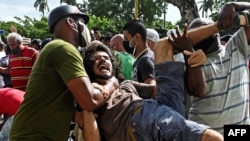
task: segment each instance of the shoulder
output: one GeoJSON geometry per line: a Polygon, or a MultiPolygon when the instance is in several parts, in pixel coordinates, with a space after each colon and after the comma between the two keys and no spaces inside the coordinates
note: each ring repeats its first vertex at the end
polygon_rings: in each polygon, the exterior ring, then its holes
{"type": "Polygon", "coordinates": [[[146,59],[145,58],[149,59],[153,59],[154,61],[154,53],[151,49],[147,49],[142,55],[140,58],[146,59]]]}
{"type": "Polygon", "coordinates": [[[33,53],[31,54],[36,53],[38,54],[39,52],[35,49],[31,47],[27,46],[26,46],[23,48],[23,52],[26,53],[33,53]]]}

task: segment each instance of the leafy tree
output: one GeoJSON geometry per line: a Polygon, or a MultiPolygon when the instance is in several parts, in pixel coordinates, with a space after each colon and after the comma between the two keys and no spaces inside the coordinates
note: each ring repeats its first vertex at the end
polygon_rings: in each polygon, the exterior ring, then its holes
{"type": "MultiPolygon", "coordinates": [[[[100,1],[92,0],[84,0],[80,3],[77,3],[76,0],[60,0],[61,5],[63,3],[75,5],[84,12],[90,15],[90,21],[88,24],[89,28],[99,27],[102,32],[109,32],[116,33],[121,32],[121,30],[126,21],[133,19],[135,19],[135,7],[134,9],[135,0],[104,0],[100,1]]],[[[189,23],[195,18],[199,17],[198,9],[195,0],[139,0],[138,10],[139,14],[139,19],[145,23],[146,27],[155,28],[159,32],[161,36],[165,36],[168,29],[175,28],[172,22],[165,21],[161,18],[163,13],[166,12],[166,4],[171,4],[175,6],[180,10],[181,20],[176,23],[182,26],[184,22],[189,23]]],[[[50,36],[47,25],[47,19],[44,15],[45,11],[49,11],[48,0],[36,0],[34,6],[39,11],[43,14],[41,20],[32,19],[26,16],[24,20],[17,17],[18,23],[2,23],[1,28],[6,24],[7,24],[5,31],[9,31],[9,28],[12,24],[17,26],[19,32],[24,36],[34,38],[44,38],[50,36]]],[[[210,16],[215,20],[219,9],[225,2],[230,0],[203,0],[199,1],[204,3],[202,5],[199,9],[204,11],[204,15],[210,16]],[[212,14],[208,15],[209,11],[212,14]]]]}
{"type": "Polygon", "coordinates": [[[18,17],[16,17],[14,18],[18,21],[16,22],[10,21],[6,22],[0,21],[1,29],[2,29],[6,32],[4,33],[6,34],[2,35],[2,39],[5,43],[6,42],[6,38],[9,33],[11,32],[10,29],[10,28],[12,25],[16,27],[17,28],[17,32],[24,37],[27,37],[33,39],[37,38],[44,39],[51,36],[50,35],[48,28],[47,22],[47,18],[46,17],[42,17],[40,20],[34,19],[29,18],[31,17],[25,16],[23,17],[26,19],[22,19],[18,17]]]}
{"type": "Polygon", "coordinates": [[[194,1],[196,0],[165,0],[169,3],[167,4],[172,4],[177,7],[180,11],[181,18],[183,19],[180,19],[184,22],[189,24],[193,19],[200,17],[199,14],[196,2],[194,1]]]}
{"type": "MultiPolygon", "coordinates": [[[[114,17],[118,20],[116,21],[124,20],[129,21],[127,20],[135,19],[135,0],[111,0],[113,1],[107,0],[98,1],[94,0],[89,0],[89,3],[88,8],[89,12],[95,16],[100,17],[114,18],[114,17]]],[[[139,18],[145,23],[153,21],[153,20],[161,17],[164,10],[163,0],[139,0],[139,4],[138,2],[139,8],[139,18]]]]}
{"type": "Polygon", "coordinates": [[[34,4],[34,7],[37,9],[39,9],[37,10],[43,14],[43,17],[46,10],[49,11],[50,10],[48,4],[47,0],[36,0],[34,4]]]}

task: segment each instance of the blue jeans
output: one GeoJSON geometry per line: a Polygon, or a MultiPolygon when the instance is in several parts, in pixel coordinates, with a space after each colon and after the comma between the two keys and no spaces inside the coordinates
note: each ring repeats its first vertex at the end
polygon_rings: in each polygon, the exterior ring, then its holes
{"type": "Polygon", "coordinates": [[[0,132],[0,141],[8,141],[9,139],[9,133],[11,126],[12,121],[14,116],[10,116],[12,117],[9,117],[2,128],[2,130],[0,132]]]}
{"type": "Polygon", "coordinates": [[[181,109],[186,107],[181,105],[179,99],[173,99],[169,100],[169,95],[173,96],[174,98],[178,98],[184,91],[184,64],[179,62],[167,62],[155,66],[157,86],[158,88],[158,96],[154,99],[145,100],[143,105],[139,111],[133,114],[130,120],[130,126],[132,127],[135,137],[139,141],[141,140],[146,141],[167,141],[171,140],[180,141],[200,141],[201,135],[208,127],[204,125],[191,121],[186,120],[176,109],[181,109]]]}

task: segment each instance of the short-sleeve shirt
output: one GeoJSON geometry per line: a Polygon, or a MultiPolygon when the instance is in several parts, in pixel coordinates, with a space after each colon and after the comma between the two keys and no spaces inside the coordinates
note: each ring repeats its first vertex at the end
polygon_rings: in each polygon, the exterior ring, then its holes
{"type": "Polygon", "coordinates": [[[154,63],[154,54],[152,50],[151,49],[147,49],[143,54],[138,57],[134,63],[133,68],[133,72],[132,77],[131,79],[138,82],[144,82],[145,79],[150,78],[155,78],[154,63]]]}
{"type": "Polygon", "coordinates": [[[71,80],[78,77],[87,77],[87,74],[84,68],[83,63],[83,59],[81,55],[77,49],[71,44],[62,40],[58,39],[54,39],[45,46],[41,52],[39,57],[34,66],[28,84],[25,95],[24,100],[19,109],[13,120],[13,127],[10,132],[10,139],[14,141],[21,140],[29,141],[30,140],[43,140],[41,141],[48,140],[62,141],[67,139],[69,134],[70,124],[72,119],[74,108],[74,98],[68,88],[66,84],[71,80]]]}

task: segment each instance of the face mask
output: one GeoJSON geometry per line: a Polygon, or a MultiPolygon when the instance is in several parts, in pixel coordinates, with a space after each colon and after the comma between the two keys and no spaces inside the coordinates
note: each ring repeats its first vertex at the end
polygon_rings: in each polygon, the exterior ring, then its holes
{"type": "Polygon", "coordinates": [[[79,25],[81,25],[83,29],[83,32],[82,30],[81,34],[83,38],[85,43],[84,42],[83,47],[86,47],[91,41],[90,31],[89,30],[87,26],[83,23],[79,21],[79,25]]]}
{"type": "Polygon", "coordinates": [[[133,54],[134,48],[132,48],[129,46],[129,42],[131,41],[123,41],[123,45],[124,49],[128,52],[126,53],[133,54]]]}
{"type": "Polygon", "coordinates": [[[194,49],[197,50],[202,49],[204,53],[210,53],[208,51],[211,46],[213,46],[217,45],[218,46],[216,41],[217,37],[218,36],[213,36],[211,37],[210,37],[200,42],[193,46],[194,49]]]}
{"type": "Polygon", "coordinates": [[[14,48],[16,49],[11,50],[11,54],[17,55],[21,54],[21,49],[18,47],[14,48]]]}
{"type": "Polygon", "coordinates": [[[132,46],[131,43],[132,39],[133,40],[135,36],[134,36],[130,39],[129,43],[129,47],[132,48],[136,47],[137,43],[136,42],[135,46],[132,46]]]}

